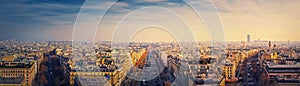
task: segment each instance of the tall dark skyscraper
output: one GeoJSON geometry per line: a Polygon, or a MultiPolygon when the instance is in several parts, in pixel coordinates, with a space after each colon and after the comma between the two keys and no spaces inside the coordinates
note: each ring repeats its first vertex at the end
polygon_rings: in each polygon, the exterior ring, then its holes
{"type": "Polygon", "coordinates": [[[248,34],[247,37],[247,42],[250,43],[250,34],[248,34]]]}

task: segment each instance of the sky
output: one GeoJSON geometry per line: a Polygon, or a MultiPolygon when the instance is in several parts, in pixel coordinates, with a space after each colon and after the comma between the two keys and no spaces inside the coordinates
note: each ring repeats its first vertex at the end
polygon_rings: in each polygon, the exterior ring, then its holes
{"type": "Polygon", "coordinates": [[[238,41],[246,41],[246,35],[251,34],[251,40],[258,40],[285,41],[289,40],[300,41],[299,33],[300,31],[300,16],[300,1],[298,0],[85,0],[5,0],[0,3],[0,40],[2,40],[14,38],[18,40],[52,40],[50,41],[59,40],[93,40],[100,41],[104,40],[125,41],[181,41],[196,40],[200,41],[213,40],[238,41]]]}

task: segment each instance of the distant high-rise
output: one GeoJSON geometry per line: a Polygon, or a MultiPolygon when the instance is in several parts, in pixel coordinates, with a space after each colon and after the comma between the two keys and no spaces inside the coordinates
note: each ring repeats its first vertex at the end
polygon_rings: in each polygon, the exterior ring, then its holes
{"type": "Polygon", "coordinates": [[[247,42],[250,43],[250,34],[248,34],[247,37],[247,42]]]}

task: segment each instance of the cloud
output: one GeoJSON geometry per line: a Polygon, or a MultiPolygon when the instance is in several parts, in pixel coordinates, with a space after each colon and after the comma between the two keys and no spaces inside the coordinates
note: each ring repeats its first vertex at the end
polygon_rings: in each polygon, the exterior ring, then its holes
{"type": "Polygon", "coordinates": [[[156,3],[160,2],[169,1],[167,0],[135,0],[136,2],[141,3],[156,3]]]}
{"type": "Polygon", "coordinates": [[[213,0],[214,3],[219,9],[224,10],[231,12],[245,13],[249,14],[247,13],[272,13],[285,12],[285,11],[293,9],[293,10],[298,7],[299,7],[298,2],[299,4],[299,0],[236,0],[232,1],[228,0],[213,0]]]}
{"type": "Polygon", "coordinates": [[[13,3],[9,3],[5,5],[1,5],[1,11],[6,14],[2,14],[1,16],[1,20],[6,21],[14,20],[14,23],[21,23],[21,24],[27,21],[28,22],[38,22],[48,24],[50,24],[62,21],[63,22],[72,22],[76,19],[69,18],[76,16],[73,14],[76,14],[80,7],[79,5],[66,4],[50,3],[40,3],[36,2],[35,4],[29,4],[22,2],[15,2],[13,3]]]}
{"type": "Polygon", "coordinates": [[[116,2],[111,1],[107,1],[103,2],[99,1],[88,1],[83,4],[82,9],[86,9],[97,10],[107,10],[103,7],[106,7],[110,6],[116,2]]]}
{"type": "Polygon", "coordinates": [[[253,39],[258,39],[258,38],[262,39],[273,40],[288,40],[286,39],[298,40],[295,32],[299,32],[298,28],[300,23],[299,22],[300,17],[298,16],[300,13],[299,9],[300,7],[298,4],[299,2],[300,4],[299,0],[236,0],[232,1],[228,0],[213,0],[218,9],[226,31],[226,36],[227,35],[229,40],[240,40],[244,39],[244,35],[250,33],[253,39]],[[225,11],[220,11],[220,9],[223,10],[227,10],[225,11]]]}
{"type": "MultiPolygon", "coordinates": [[[[141,7],[153,6],[157,6],[172,10],[182,17],[190,26],[198,39],[208,40],[209,38],[208,33],[201,20],[189,6],[186,6],[183,1],[171,0],[121,0],[115,4],[114,1],[107,0],[103,1],[93,0],[83,3],[81,0],[75,3],[68,1],[47,1],[43,2],[39,1],[21,0],[6,0],[0,3],[0,21],[1,29],[9,28],[14,30],[9,31],[5,30],[1,31],[1,33],[10,33],[17,34],[16,31],[24,31],[25,28],[28,32],[33,31],[37,35],[44,35],[49,36],[49,34],[62,33],[65,31],[72,31],[78,12],[81,12],[81,19],[77,19],[84,27],[81,28],[96,28],[91,26],[98,24],[98,20],[103,17],[103,19],[98,37],[102,39],[109,39],[110,36],[113,29],[120,20],[129,13],[141,7]],[[110,11],[106,12],[109,7],[114,4],[110,11]],[[43,33],[38,33],[38,29],[43,29],[43,33]],[[99,16],[103,13],[107,13],[105,16],[99,16]],[[85,3],[85,7],[81,5],[85,3]],[[45,32],[49,31],[49,33],[45,32]]],[[[291,35],[283,33],[285,31],[290,34],[294,34],[300,30],[296,28],[300,25],[298,20],[300,20],[299,13],[299,0],[246,0],[212,0],[217,9],[224,24],[226,34],[230,40],[238,40],[243,39],[242,35],[245,33],[259,34],[272,31],[279,36],[268,34],[264,37],[269,38],[273,36],[282,39],[291,35]],[[288,30],[280,29],[281,28],[288,28],[288,30]]],[[[174,22],[170,16],[166,16],[170,13],[152,9],[148,9],[145,11],[140,11],[140,13],[136,14],[134,18],[126,20],[134,22],[143,23],[151,21],[153,16],[160,17],[158,23],[173,23],[174,28],[181,27],[178,22],[174,22]]],[[[194,8],[201,11],[201,15],[206,15],[206,17],[211,17],[210,14],[214,14],[215,10],[210,0],[187,0],[192,4],[194,8]]],[[[132,25],[136,25],[133,23],[128,23],[128,25],[123,27],[129,28],[132,25]]],[[[295,40],[297,35],[292,35],[295,40]]],[[[28,35],[27,32],[23,34],[24,35],[28,35]]],[[[66,39],[71,38],[68,35],[66,39]]],[[[42,38],[46,36],[38,36],[42,38]]],[[[49,39],[52,37],[45,37],[49,39]]],[[[214,22],[210,23],[214,25],[214,22]]],[[[35,37],[33,36],[27,36],[30,37],[35,37]]],[[[33,35],[35,34],[28,34],[33,35]]]]}
{"type": "Polygon", "coordinates": [[[129,6],[129,4],[124,2],[116,2],[118,3],[114,4],[114,6],[119,7],[125,7],[129,6]]]}
{"type": "MultiPolygon", "coordinates": [[[[64,29],[69,31],[72,27],[76,18],[77,13],[81,5],[80,4],[64,3],[65,4],[59,3],[47,3],[38,1],[16,0],[11,0],[7,1],[4,1],[0,6],[0,21],[1,21],[0,25],[2,26],[0,29],[3,30],[0,34],[7,34],[7,36],[2,36],[0,39],[5,39],[6,37],[11,35],[16,36],[17,39],[30,40],[30,39],[41,40],[46,40],[48,39],[52,37],[48,35],[50,35],[57,34],[55,33],[46,32],[49,31],[54,30],[54,29],[51,28],[61,28],[59,29],[55,29],[55,30],[60,31],[64,30],[64,29]],[[50,37],[47,37],[42,35],[46,35],[50,37]]],[[[65,40],[70,38],[68,37],[63,37],[59,38],[56,38],[61,40],[65,39],[65,40]]]]}

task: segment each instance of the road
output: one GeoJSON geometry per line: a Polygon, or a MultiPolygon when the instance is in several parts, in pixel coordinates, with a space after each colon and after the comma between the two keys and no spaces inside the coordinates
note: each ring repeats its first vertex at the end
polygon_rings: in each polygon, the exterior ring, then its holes
{"type": "Polygon", "coordinates": [[[239,82],[238,85],[249,86],[263,86],[264,84],[263,85],[264,80],[261,80],[260,77],[263,72],[262,68],[264,68],[258,64],[260,64],[258,60],[259,55],[257,54],[255,54],[251,56],[244,60],[242,64],[244,66],[240,66],[242,67],[241,73],[242,71],[241,76],[243,77],[242,81],[239,82]]]}
{"type": "Polygon", "coordinates": [[[134,79],[132,79],[128,77],[122,82],[122,85],[127,86],[159,86],[163,86],[163,83],[160,75],[164,68],[164,65],[162,59],[161,59],[157,50],[153,48],[149,48],[147,49],[148,51],[147,56],[144,57],[146,58],[139,58],[141,59],[137,60],[141,62],[137,62],[139,66],[135,67],[132,67],[131,70],[130,74],[135,76],[134,79]],[[142,64],[144,65],[141,65],[142,64]]]}
{"type": "Polygon", "coordinates": [[[54,75],[51,73],[53,73],[52,60],[51,62],[52,55],[51,54],[47,54],[48,59],[47,63],[48,62],[47,68],[48,66],[48,71],[46,75],[47,77],[47,78],[48,83],[49,81],[48,86],[54,86],[54,82],[53,84],[54,80],[54,75]]]}

